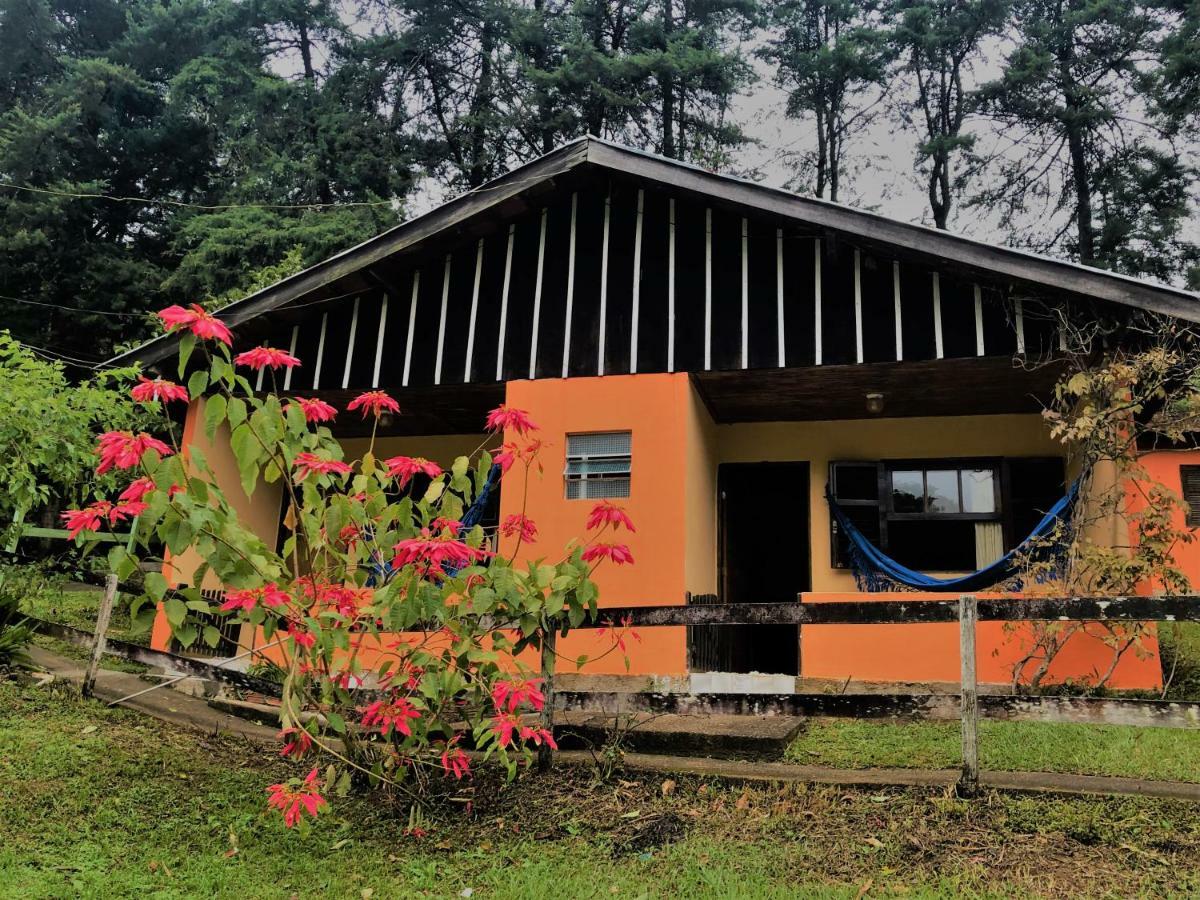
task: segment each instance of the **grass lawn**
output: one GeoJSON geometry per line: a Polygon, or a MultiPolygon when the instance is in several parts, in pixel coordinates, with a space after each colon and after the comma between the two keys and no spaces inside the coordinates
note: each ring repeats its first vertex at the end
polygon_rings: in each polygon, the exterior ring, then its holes
{"type": "Polygon", "coordinates": [[[125,710],[112,710],[51,690],[0,684],[0,897],[393,897],[412,896],[498,898],[591,897],[861,897],[864,893],[927,896],[1110,896],[1192,894],[1200,890],[1200,816],[1194,805],[1137,798],[1108,799],[990,794],[971,804],[930,789],[868,791],[797,785],[740,786],[682,777],[665,791],[662,777],[634,776],[597,784],[590,769],[575,768],[502,786],[484,778],[474,789],[470,811],[458,804],[430,810],[426,838],[404,837],[407,809],[388,802],[341,798],[305,839],[263,813],[264,786],[289,772],[270,750],[188,734],[125,710]]]}
{"type": "MultiPolygon", "coordinates": [[[[1117,726],[998,721],[981,721],[979,741],[982,768],[996,770],[1062,772],[1200,782],[1200,731],[1117,726]]],[[[933,768],[955,768],[962,762],[959,723],[904,722],[900,723],[844,719],[812,720],[788,750],[788,758],[795,762],[846,768],[894,767],[933,768]]]]}

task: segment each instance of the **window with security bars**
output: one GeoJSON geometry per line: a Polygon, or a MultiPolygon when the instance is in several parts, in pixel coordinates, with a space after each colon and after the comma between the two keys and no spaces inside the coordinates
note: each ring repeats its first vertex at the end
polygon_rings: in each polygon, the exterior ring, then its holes
{"type": "Polygon", "coordinates": [[[630,496],[631,472],[631,432],[607,432],[603,433],[571,434],[567,436],[566,468],[564,474],[566,499],[599,499],[630,496]]]}
{"type": "Polygon", "coordinates": [[[1182,495],[1187,507],[1186,518],[1186,523],[1189,528],[1200,526],[1200,466],[1192,465],[1184,465],[1180,467],[1182,495]]]}

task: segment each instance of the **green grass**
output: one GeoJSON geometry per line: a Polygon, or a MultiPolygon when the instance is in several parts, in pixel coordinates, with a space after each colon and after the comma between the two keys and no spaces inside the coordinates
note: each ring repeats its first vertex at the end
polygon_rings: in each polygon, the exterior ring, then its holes
{"type": "Polygon", "coordinates": [[[1173,700],[1200,700],[1200,622],[1180,622],[1176,623],[1160,623],[1158,633],[1164,675],[1164,679],[1169,679],[1166,697],[1173,700]]]}
{"type": "MultiPolygon", "coordinates": [[[[1197,731],[1118,726],[995,721],[980,722],[979,744],[981,768],[1002,771],[1038,771],[1137,777],[1153,779],[1200,781],[1200,735],[1197,731]]],[[[812,720],[788,750],[788,759],[803,763],[848,768],[890,767],[953,768],[961,764],[960,728],[957,723],[906,722],[900,723],[853,720],[812,720]]]]}
{"type": "MultiPolygon", "coordinates": [[[[23,596],[20,609],[23,614],[90,632],[94,631],[99,606],[104,591],[97,589],[69,589],[52,583],[35,585],[31,583],[31,589],[23,596]]],[[[128,596],[118,596],[118,600],[114,605],[107,634],[109,638],[145,645],[149,644],[149,634],[145,631],[132,635],[128,596]]],[[[34,644],[76,660],[85,661],[89,655],[86,649],[43,635],[35,635],[34,644]]],[[[137,674],[147,671],[146,666],[106,654],[101,663],[101,668],[137,674]]]]}
{"type": "Polygon", "coordinates": [[[474,789],[470,815],[461,804],[434,808],[423,840],[403,836],[408,811],[397,803],[339,798],[306,839],[263,813],[264,786],[289,772],[271,750],[174,731],[155,721],[47,690],[0,684],[0,897],[452,897],[498,898],[589,897],[860,897],[863,893],[920,896],[1075,896],[1188,895],[1200,891],[1200,818],[1194,805],[1137,798],[1035,797],[992,793],[970,803],[931,789],[859,791],[799,785],[742,786],[682,777],[666,792],[661,777],[629,775],[600,785],[588,769],[576,768],[503,785],[484,778],[474,789]]]}

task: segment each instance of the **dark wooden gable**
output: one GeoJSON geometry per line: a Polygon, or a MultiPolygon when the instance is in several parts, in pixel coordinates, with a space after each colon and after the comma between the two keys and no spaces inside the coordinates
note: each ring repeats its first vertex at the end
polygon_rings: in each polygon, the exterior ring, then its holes
{"type": "Polygon", "coordinates": [[[304,301],[273,312],[246,337],[293,350],[305,361],[286,387],[293,389],[392,388],[491,383],[515,379],[679,371],[712,372],[982,357],[1040,356],[1051,350],[1056,337],[1047,308],[1013,294],[1005,285],[968,278],[949,267],[944,271],[827,230],[713,203],[633,178],[593,178],[542,196],[543,202],[494,221],[487,230],[440,239],[374,268],[368,286],[321,302],[304,301]]]}

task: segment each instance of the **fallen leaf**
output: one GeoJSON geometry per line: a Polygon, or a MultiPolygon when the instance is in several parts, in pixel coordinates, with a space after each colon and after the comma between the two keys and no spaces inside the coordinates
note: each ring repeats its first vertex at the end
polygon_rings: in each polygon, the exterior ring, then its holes
{"type": "Polygon", "coordinates": [[[674,791],[676,787],[676,782],[671,779],[663,780],[661,787],[661,792],[663,797],[670,796],[674,791]]]}
{"type": "Polygon", "coordinates": [[[98,730],[98,726],[94,725],[89,725],[83,728],[80,733],[83,734],[88,734],[96,732],[98,730]]]}
{"type": "Polygon", "coordinates": [[[864,839],[865,843],[877,849],[882,849],[885,845],[881,841],[873,837],[869,837],[864,839]]]}
{"type": "Polygon", "coordinates": [[[747,792],[744,792],[738,799],[735,804],[736,808],[740,810],[748,809],[750,802],[749,796],[747,792]]]}

